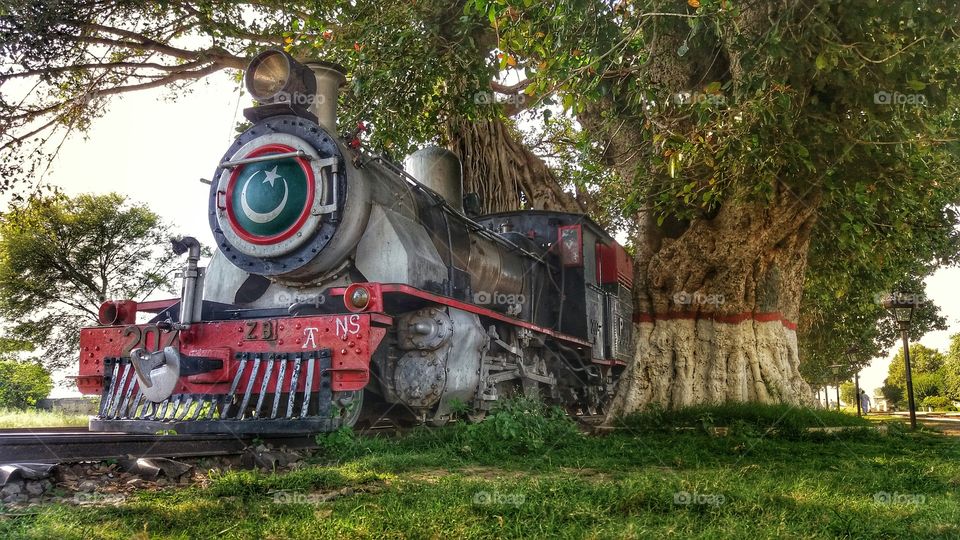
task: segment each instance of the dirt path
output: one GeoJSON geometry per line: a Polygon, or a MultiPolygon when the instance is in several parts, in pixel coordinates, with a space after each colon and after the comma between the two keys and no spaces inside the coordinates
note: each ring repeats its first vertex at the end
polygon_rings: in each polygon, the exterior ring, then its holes
{"type": "MultiPolygon", "coordinates": [[[[917,413],[917,422],[923,426],[933,428],[949,436],[960,437],[960,416],[948,416],[921,414],[917,413]]],[[[897,420],[905,422],[909,422],[909,414],[905,412],[899,412],[895,413],[883,413],[875,415],[868,415],[867,419],[876,421],[881,420],[897,420]]]]}

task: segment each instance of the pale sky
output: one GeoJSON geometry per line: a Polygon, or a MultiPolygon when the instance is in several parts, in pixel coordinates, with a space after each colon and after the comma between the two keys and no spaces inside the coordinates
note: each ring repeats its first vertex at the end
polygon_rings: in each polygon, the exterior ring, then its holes
{"type": "MultiPolygon", "coordinates": [[[[94,123],[86,138],[75,135],[66,142],[46,178],[69,194],[120,192],[136,201],[148,203],[160,216],[173,223],[177,232],[194,236],[207,246],[213,243],[207,220],[209,186],[200,182],[200,178],[210,179],[221,157],[233,140],[237,123],[242,120],[242,109],[250,104],[249,97],[241,97],[238,84],[222,73],[193,86],[192,91],[170,102],[171,90],[152,90],[114,98],[107,115],[94,123]]],[[[948,321],[949,331],[928,333],[920,342],[924,345],[946,351],[951,334],[960,332],[960,268],[939,269],[928,281],[927,295],[940,306],[948,321]]],[[[874,389],[882,385],[890,360],[896,351],[894,346],[884,358],[878,358],[861,373],[861,385],[872,395],[874,389]]],[[[54,395],[69,395],[66,390],[57,388],[54,395]]]]}

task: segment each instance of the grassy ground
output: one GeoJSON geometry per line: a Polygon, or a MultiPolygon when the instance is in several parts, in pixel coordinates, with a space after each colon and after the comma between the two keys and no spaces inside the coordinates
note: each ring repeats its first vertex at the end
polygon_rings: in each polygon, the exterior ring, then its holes
{"type": "Polygon", "coordinates": [[[0,537],[7,538],[461,538],[608,538],[633,537],[722,538],[960,538],[960,447],[955,439],[928,432],[911,433],[894,426],[885,435],[857,426],[841,434],[810,433],[796,428],[800,423],[862,425],[858,420],[774,407],[735,418],[730,410],[701,410],[679,414],[653,413],[631,419],[626,427],[604,436],[583,436],[559,418],[547,419],[516,408],[478,425],[416,431],[398,440],[360,439],[342,431],[322,438],[323,451],[316,463],[286,474],[240,471],[212,474],[207,486],[161,492],[145,492],[119,506],[83,507],[48,505],[26,515],[0,519],[0,537]],[[707,436],[711,426],[733,426],[728,437],[707,436]],[[679,432],[667,420],[671,418],[691,424],[679,432]],[[785,412],[786,429],[768,419],[785,412]]]}
{"type": "Polygon", "coordinates": [[[0,428],[24,428],[47,427],[87,427],[89,418],[87,415],[72,415],[64,413],[31,409],[24,410],[0,408],[0,428]]]}

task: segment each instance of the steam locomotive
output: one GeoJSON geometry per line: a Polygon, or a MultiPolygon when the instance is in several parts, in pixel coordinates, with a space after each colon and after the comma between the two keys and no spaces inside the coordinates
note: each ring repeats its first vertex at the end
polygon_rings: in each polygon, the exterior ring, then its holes
{"type": "Polygon", "coordinates": [[[352,426],[368,415],[441,425],[458,413],[477,420],[502,399],[523,394],[565,407],[572,414],[597,413],[609,396],[631,353],[632,265],[624,249],[584,215],[545,211],[520,211],[478,216],[476,195],[462,193],[461,165],[453,153],[431,146],[408,156],[403,167],[364,150],[357,137],[335,135],[337,92],[346,80],[342,67],[326,62],[299,63],[282,50],[267,50],[254,58],[245,73],[245,85],[258,104],[243,112],[252,125],[227,149],[210,182],[209,221],[217,247],[208,267],[200,267],[200,243],[189,237],[172,241],[175,253],[186,254],[180,299],[165,301],[110,300],[99,308],[100,326],[81,330],[78,386],[83,393],[101,395],[100,409],[89,425],[95,431],[206,433],[310,433],[352,426]]]}

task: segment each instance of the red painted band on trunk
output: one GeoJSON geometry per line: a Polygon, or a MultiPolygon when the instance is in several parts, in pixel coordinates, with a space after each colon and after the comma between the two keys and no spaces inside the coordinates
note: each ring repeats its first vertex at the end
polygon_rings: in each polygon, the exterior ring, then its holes
{"type": "Polygon", "coordinates": [[[779,312],[744,312],[736,314],[724,314],[689,312],[670,312],[661,314],[635,313],[633,319],[635,323],[652,323],[658,320],[711,320],[715,322],[730,324],[737,324],[749,320],[760,322],[779,322],[785,327],[794,331],[798,328],[796,323],[786,318],[779,312]]]}

